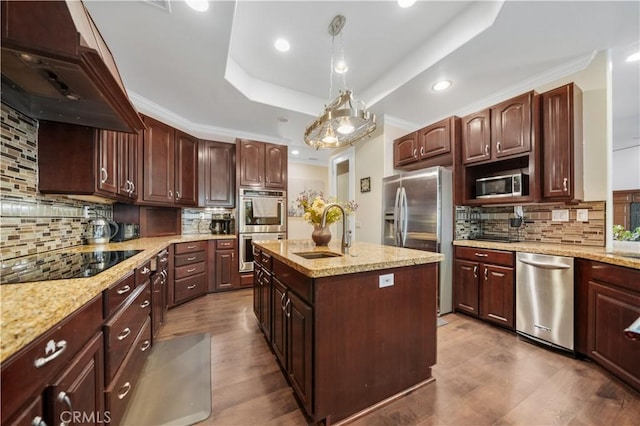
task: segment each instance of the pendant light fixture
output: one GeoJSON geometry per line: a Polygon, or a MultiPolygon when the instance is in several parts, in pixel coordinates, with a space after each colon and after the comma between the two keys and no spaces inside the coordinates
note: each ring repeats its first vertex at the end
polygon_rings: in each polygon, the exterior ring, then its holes
{"type": "Polygon", "coordinates": [[[344,89],[340,91],[337,97],[329,104],[324,106],[324,110],[317,119],[306,128],[304,138],[306,144],[317,149],[330,149],[349,145],[370,134],[376,129],[375,116],[369,112],[363,102],[354,100],[352,91],[346,88],[346,72],[348,68],[345,61],[341,30],[346,22],[346,18],[338,14],[331,22],[328,28],[328,32],[332,37],[332,44],[330,68],[329,100],[332,96],[334,70],[342,75],[344,89]],[[341,57],[334,69],[334,52],[335,38],[339,34],[341,39],[341,57]]]}

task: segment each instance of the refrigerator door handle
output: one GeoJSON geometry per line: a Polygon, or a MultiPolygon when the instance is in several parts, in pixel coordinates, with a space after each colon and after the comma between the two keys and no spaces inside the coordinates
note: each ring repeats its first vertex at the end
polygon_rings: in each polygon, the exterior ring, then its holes
{"type": "Polygon", "coordinates": [[[393,228],[394,238],[394,242],[396,246],[400,246],[400,205],[401,187],[396,189],[396,193],[394,207],[394,219],[393,228]]]}
{"type": "Polygon", "coordinates": [[[401,202],[401,217],[402,215],[401,224],[401,242],[400,247],[405,247],[406,243],[407,229],[408,218],[408,214],[407,197],[405,187],[401,187],[401,192],[402,190],[400,204],[401,202]]]}

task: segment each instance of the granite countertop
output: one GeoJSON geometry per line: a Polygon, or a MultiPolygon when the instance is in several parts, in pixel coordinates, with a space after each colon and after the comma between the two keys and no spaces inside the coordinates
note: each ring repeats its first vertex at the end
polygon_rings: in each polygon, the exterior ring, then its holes
{"type": "Polygon", "coordinates": [[[337,257],[317,259],[306,259],[295,254],[299,252],[316,252],[329,251],[340,254],[340,242],[330,243],[328,247],[318,247],[310,240],[280,240],[278,241],[264,242],[254,241],[254,244],[277,259],[308,277],[315,278],[377,270],[438,262],[444,260],[443,254],[362,242],[354,242],[347,255],[337,257]]]}
{"type": "Polygon", "coordinates": [[[566,244],[557,244],[533,242],[496,242],[481,240],[456,240],[452,243],[457,246],[502,250],[517,252],[517,251],[533,253],[564,256],[587,259],[635,269],[640,269],[640,258],[628,256],[621,254],[606,252],[605,247],[600,247],[566,244]]]}
{"type": "Polygon", "coordinates": [[[177,235],[165,237],[143,238],[124,242],[101,245],[83,245],[57,250],[64,252],[88,252],[101,248],[105,250],[144,250],[134,256],[125,260],[93,277],[56,280],[0,285],[0,362],[4,362],[10,356],[91,300],[107,288],[152,258],[159,252],[173,243],[214,239],[235,239],[234,235],[195,234],[197,235],[177,235]]]}

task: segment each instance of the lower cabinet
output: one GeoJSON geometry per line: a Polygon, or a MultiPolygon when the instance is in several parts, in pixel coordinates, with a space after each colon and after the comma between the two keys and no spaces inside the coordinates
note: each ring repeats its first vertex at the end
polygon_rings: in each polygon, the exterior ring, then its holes
{"type": "Polygon", "coordinates": [[[254,248],[254,283],[253,292],[254,312],[267,341],[271,341],[271,316],[272,308],[271,303],[272,297],[271,256],[266,253],[262,253],[254,248]]]}
{"type": "Polygon", "coordinates": [[[514,257],[512,252],[464,247],[455,247],[454,276],[454,305],[456,311],[466,313],[512,330],[515,329],[515,290],[514,257]]]}
{"type": "Polygon", "coordinates": [[[174,245],[174,253],[173,284],[169,291],[170,299],[169,306],[172,307],[203,295],[206,294],[208,288],[207,281],[207,241],[195,241],[193,242],[178,243],[174,245]]]}

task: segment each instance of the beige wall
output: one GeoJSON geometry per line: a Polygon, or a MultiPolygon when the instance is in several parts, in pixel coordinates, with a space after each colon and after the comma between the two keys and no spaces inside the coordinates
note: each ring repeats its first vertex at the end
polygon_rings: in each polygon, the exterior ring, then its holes
{"type": "Polygon", "coordinates": [[[379,244],[381,240],[382,208],[381,191],[382,179],[384,175],[384,165],[386,158],[384,151],[385,134],[376,131],[376,135],[355,145],[356,165],[355,175],[356,179],[356,195],[355,199],[358,205],[356,216],[356,240],[359,241],[379,244]],[[360,192],[360,178],[370,177],[371,192],[360,192]]]}
{"type": "MultiPolygon", "coordinates": [[[[322,182],[325,195],[328,194],[328,167],[310,165],[299,163],[289,163],[288,168],[288,184],[289,192],[287,196],[290,205],[294,203],[299,194],[296,188],[300,187],[299,182],[312,182],[317,181],[322,182]]],[[[300,217],[289,216],[288,219],[287,239],[309,239],[313,229],[312,225],[306,222],[300,217]]]]}

